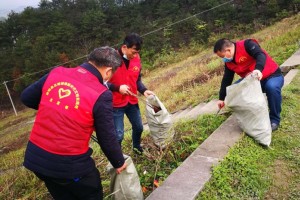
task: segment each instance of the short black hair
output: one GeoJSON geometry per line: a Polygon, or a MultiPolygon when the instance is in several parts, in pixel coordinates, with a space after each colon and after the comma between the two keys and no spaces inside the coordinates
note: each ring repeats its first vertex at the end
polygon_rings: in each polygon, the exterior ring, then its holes
{"type": "Polygon", "coordinates": [[[215,43],[214,48],[214,53],[218,53],[216,52],[221,51],[223,50],[227,47],[229,47],[234,43],[228,39],[224,38],[223,38],[221,39],[220,39],[215,43]]]}
{"type": "Polygon", "coordinates": [[[140,50],[143,42],[142,38],[136,33],[131,33],[127,35],[124,40],[123,43],[125,45],[129,48],[134,47],[132,46],[136,46],[136,50],[140,50]]]}
{"type": "Polygon", "coordinates": [[[114,49],[110,47],[106,46],[102,47],[100,47],[95,49],[90,53],[88,57],[88,61],[91,61],[97,65],[97,67],[112,67],[112,70],[115,71],[121,64],[122,63],[122,59],[119,53],[114,49]]]}

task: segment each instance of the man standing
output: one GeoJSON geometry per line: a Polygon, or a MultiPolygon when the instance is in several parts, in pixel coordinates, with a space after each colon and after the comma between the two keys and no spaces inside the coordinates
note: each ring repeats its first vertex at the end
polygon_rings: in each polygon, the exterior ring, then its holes
{"type": "Polygon", "coordinates": [[[34,124],[25,153],[24,166],[35,173],[37,177],[44,181],[47,188],[54,199],[68,200],[75,199],[90,200],[103,199],[103,194],[100,175],[91,156],[92,150],[89,146],[89,141],[92,133],[95,130],[100,145],[104,153],[115,168],[119,174],[126,166],[120,146],[117,141],[114,130],[112,100],[112,94],[103,84],[108,81],[112,74],[121,64],[121,58],[117,51],[109,47],[100,47],[91,52],[88,58],[88,62],[74,68],[57,67],[39,80],[25,89],[21,95],[21,99],[24,104],[29,107],[38,110],[34,124]]]}
{"type": "Polygon", "coordinates": [[[267,52],[260,47],[256,40],[252,39],[248,39],[235,42],[233,42],[227,39],[221,39],[216,42],[214,47],[214,51],[218,56],[222,58],[225,63],[225,69],[223,77],[219,94],[219,98],[218,105],[221,109],[224,105],[224,101],[226,94],[226,87],[232,84],[235,72],[236,73],[243,78],[250,73],[256,74],[261,84],[263,92],[265,92],[267,96],[269,109],[269,113],[271,124],[272,131],[276,131],[280,123],[281,104],[282,100],[281,91],[284,83],[284,79],[280,69],[279,68],[277,63],[269,56],[267,52]]]}
{"type": "Polygon", "coordinates": [[[141,49],[142,39],[137,33],[133,33],[126,36],[122,45],[119,50],[120,55],[124,58],[121,66],[115,73],[110,80],[109,88],[113,91],[114,122],[118,140],[120,145],[124,137],[124,113],[127,116],[132,126],[132,142],[134,153],[142,154],[143,150],[140,144],[141,142],[141,137],[143,130],[143,126],[139,106],[138,104],[137,91],[144,95],[146,97],[154,94],[153,92],[148,90],[142,82],[141,79],[141,62],[139,52],[141,49]]]}

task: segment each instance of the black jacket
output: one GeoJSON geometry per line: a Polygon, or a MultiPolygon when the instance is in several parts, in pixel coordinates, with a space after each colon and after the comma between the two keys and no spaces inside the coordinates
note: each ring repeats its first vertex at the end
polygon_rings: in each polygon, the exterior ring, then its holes
{"type": "MultiPolygon", "coordinates": [[[[95,168],[95,163],[91,157],[92,149],[89,149],[85,154],[73,156],[63,156],[50,153],[40,148],[29,141],[25,154],[24,166],[34,172],[37,172],[46,176],[57,178],[68,178],[72,179],[81,177],[88,173],[95,168]]],[[[124,164],[124,160],[120,145],[117,141],[114,127],[112,101],[112,92],[108,90],[100,95],[93,108],[93,115],[96,134],[101,148],[104,153],[115,168],[119,168],[124,164]]],[[[38,109],[42,94],[42,88],[48,76],[48,74],[39,80],[25,89],[21,95],[22,102],[27,106],[34,109],[38,109]]],[[[87,63],[80,65],[89,71],[99,79],[99,82],[103,83],[103,79],[97,69],[87,63]]]]}

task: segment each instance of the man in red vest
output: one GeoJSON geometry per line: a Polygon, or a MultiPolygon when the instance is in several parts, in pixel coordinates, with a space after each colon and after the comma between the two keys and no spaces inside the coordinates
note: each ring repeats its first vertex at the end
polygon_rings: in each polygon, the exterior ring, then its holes
{"type": "Polygon", "coordinates": [[[93,159],[91,158],[92,150],[89,146],[89,141],[94,129],[102,150],[116,170],[119,174],[126,166],[123,155],[114,130],[112,99],[112,93],[106,88],[105,84],[110,78],[112,74],[121,64],[121,58],[118,52],[112,48],[108,47],[100,47],[91,52],[86,63],[74,68],[57,67],[36,82],[25,89],[21,95],[21,99],[24,104],[29,107],[38,110],[34,124],[25,153],[24,166],[45,182],[45,184],[53,198],[57,200],[89,199],[98,200],[103,199],[103,194],[100,175],[93,159]]]}
{"type": "MultiPolygon", "coordinates": [[[[277,64],[268,54],[265,50],[260,47],[256,40],[252,39],[248,39],[234,42],[224,38],[217,41],[214,47],[214,51],[225,63],[225,68],[220,90],[219,94],[219,98],[218,105],[221,109],[224,105],[224,101],[226,94],[226,87],[232,84],[233,79],[236,72],[240,77],[244,78],[248,74],[252,73],[256,74],[261,84],[263,92],[265,92],[267,96],[269,109],[269,113],[271,124],[272,131],[276,131],[280,123],[281,104],[282,100],[281,90],[284,83],[284,79],[280,69],[277,64]]],[[[236,82],[242,81],[241,79],[236,82]]]]}
{"type": "Polygon", "coordinates": [[[113,91],[114,122],[118,140],[120,145],[124,137],[124,113],[127,116],[132,126],[132,142],[134,153],[142,154],[143,150],[140,144],[141,142],[141,137],[143,130],[143,126],[139,107],[138,103],[137,92],[139,92],[146,97],[150,95],[154,95],[153,91],[148,90],[142,82],[141,79],[141,62],[139,52],[141,49],[142,39],[137,33],[133,33],[126,36],[122,45],[119,50],[118,50],[123,59],[122,65],[114,74],[110,80],[109,88],[113,91]]]}

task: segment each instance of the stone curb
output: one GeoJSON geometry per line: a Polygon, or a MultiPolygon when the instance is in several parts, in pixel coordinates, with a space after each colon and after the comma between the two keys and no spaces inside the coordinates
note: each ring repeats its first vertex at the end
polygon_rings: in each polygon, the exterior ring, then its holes
{"type": "MultiPolygon", "coordinates": [[[[195,199],[204,186],[206,182],[208,182],[211,176],[211,168],[226,156],[229,150],[241,137],[242,130],[239,127],[236,119],[231,115],[227,120],[204,141],[172,174],[170,174],[162,185],[153,191],[145,200],[191,200],[195,199]]],[[[289,84],[299,71],[297,68],[289,71],[285,77],[285,86],[289,84]]],[[[213,105],[210,101],[209,103],[199,109],[211,113],[206,110],[208,104],[213,105]]],[[[196,117],[196,113],[193,117],[196,117]]],[[[213,101],[211,102],[217,103],[213,101]]]]}

